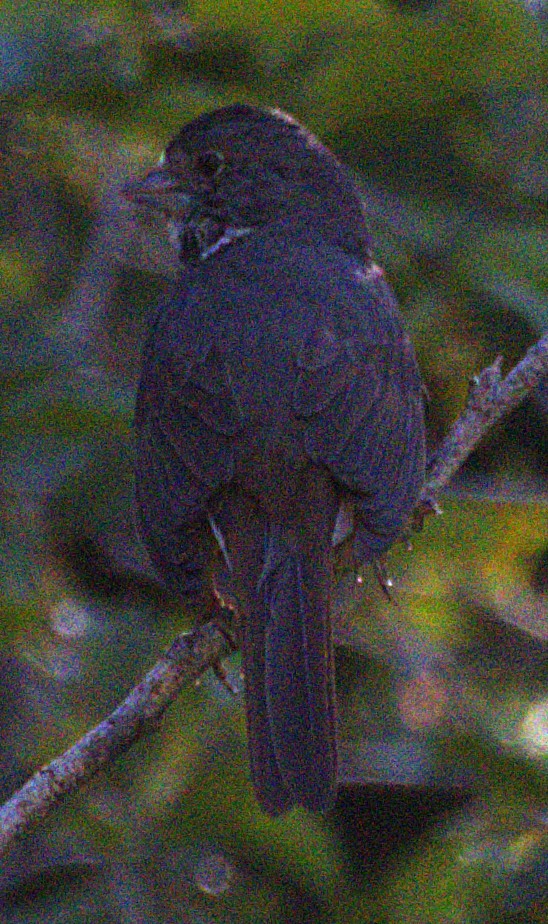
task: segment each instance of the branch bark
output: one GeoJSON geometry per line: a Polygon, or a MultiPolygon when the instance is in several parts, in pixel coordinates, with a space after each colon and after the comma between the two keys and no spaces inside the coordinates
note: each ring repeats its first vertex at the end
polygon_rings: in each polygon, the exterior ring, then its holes
{"type": "Polygon", "coordinates": [[[427,507],[435,507],[436,497],[448,484],[455,474],[495,422],[518,406],[523,400],[548,374],[548,333],[529,349],[524,358],[511,371],[504,380],[501,376],[502,357],[498,357],[493,365],[483,370],[472,382],[466,407],[436,452],[421,497],[421,503],[427,507]]]}
{"type": "Polygon", "coordinates": [[[228,640],[211,622],[187,634],[180,635],[150,671],[114,712],[86,734],[61,756],[38,770],[27,782],[0,810],[0,855],[5,852],[15,837],[36,821],[47,816],[66,795],[75,790],[131,747],[134,742],[156,729],[166,708],[174,701],[183,685],[194,681],[229,652],[228,640]]]}
{"type": "MultiPolygon", "coordinates": [[[[36,821],[47,816],[65,795],[75,790],[123,753],[138,739],[156,729],[165,710],[173,702],[182,686],[195,680],[230,652],[226,637],[210,622],[188,634],[178,636],[165,654],[115,711],[61,756],[39,770],[0,810],[0,855],[5,852],[16,836],[36,821]]],[[[495,422],[518,405],[548,373],[548,333],[530,349],[522,361],[502,380],[500,359],[479,374],[471,389],[466,407],[435,455],[421,498],[422,512],[435,509],[437,496],[495,422]]]]}

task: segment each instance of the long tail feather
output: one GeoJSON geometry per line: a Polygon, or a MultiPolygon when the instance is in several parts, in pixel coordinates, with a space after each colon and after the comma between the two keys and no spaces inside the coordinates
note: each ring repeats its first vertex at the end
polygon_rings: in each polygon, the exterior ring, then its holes
{"type": "Polygon", "coordinates": [[[257,590],[255,612],[247,615],[244,648],[244,668],[246,676],[246,694],[252,774],[259,799],[268,812],[276,814],[296,803],[314,811],[324,811],[332,804],[336,789],[336,763],[335,703],[333,684],[333,660],[329,613],[329,571],[320,555],[314,560],[282,539],[271,537],[269,553],[257,590]]]}

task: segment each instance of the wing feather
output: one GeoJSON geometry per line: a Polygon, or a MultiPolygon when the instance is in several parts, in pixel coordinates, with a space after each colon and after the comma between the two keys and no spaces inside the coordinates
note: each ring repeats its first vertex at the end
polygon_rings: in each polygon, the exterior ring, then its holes
{"type": "MultiPolygon", "coordinates": [[[[354,308],[338,327],[319,326],[312,330],[304,341],[297,359],[297,376],[294,391],[294,411],[304,422],[304,441],[306,452],[313,461],[327,466],[337,481],[352,493],[359,513],[358,530],[372,554],[386,548],[398,532],[417,499],[424,475],[424,423],[420,380],[413,349],[405,332],[391,292],[383,280],[370,281],[364,276],[356,287],[354,308]]],[[[362,558],[372,556],[362,548],[362,558]]]]}
{"type": "MultiPolygon", "coordinates": [[[[206,517],[215,492],[232,479],[234,472],[233,438],[242,425],[242,415],[224,357],[210,344],[197,344],[191,349],[174,339],[178,328],[169,324],[169,314],[160,316],[160,326],[153,329],[145,354],[136,410],[137,449],[136,488],[143,534],[157,568],[168,582],[172,582],[174,565],[183,563],[189,575],[196,571],[204,550],[193,550],[188,526],[206,517]],[[171,331],[171,340],[165,330],[171,331]]],[[[183,590],[184,578],[178,570],[176,579],[183,590]]]]}

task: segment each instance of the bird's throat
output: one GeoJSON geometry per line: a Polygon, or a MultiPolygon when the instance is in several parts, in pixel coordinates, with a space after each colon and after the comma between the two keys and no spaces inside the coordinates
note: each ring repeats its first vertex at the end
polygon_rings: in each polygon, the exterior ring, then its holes
{"type": "Polygon", "coordinates": [[[185,221],[169,220],[168,225],[169,239],[178,252],[182,262],[204,261],[242,236],[246,236],[252,232],[253,228],[238,228],[230,226],[211,217],[203,217],[185,221]]]}

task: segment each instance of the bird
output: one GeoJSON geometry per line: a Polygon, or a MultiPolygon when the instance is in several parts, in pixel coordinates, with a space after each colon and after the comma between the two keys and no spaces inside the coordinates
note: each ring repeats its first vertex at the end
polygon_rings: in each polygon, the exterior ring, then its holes
{"type": "Polygon", "coordinates": [[[299,806],[311,812],[327,812],[337,795],[337,718],[330,602],[333,593],[335,545],[346,544],[359,568],[383,554],[407,526],[424,482],[425,442],[422,384],[415,354],[391,289],[373,258],[361,191],[351,172],[309,131],[287,112],[239,103],[203,113],[182,127],[155,166],[126,184],[122,195],[136,206],[159,216],[178,255],[180,270],[171,292],[158,309],[145,345],[135,413],[136,451],[135,480],[140,533],[160,579],[187,604],[196,622],[225,618],[229,606],[242,659],[250,772],[259,807],[272,817],[299,806]]]}

